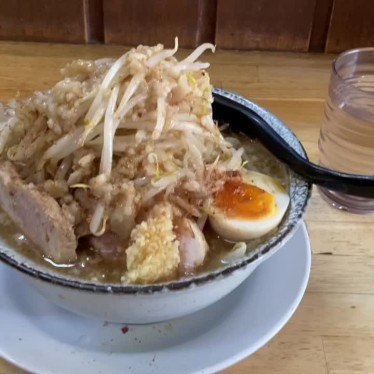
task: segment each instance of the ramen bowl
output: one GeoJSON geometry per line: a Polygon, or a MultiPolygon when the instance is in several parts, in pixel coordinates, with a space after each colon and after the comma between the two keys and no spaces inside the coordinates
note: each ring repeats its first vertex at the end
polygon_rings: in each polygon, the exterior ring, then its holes
{"type": "MultiPolygon", "coordinates": [[[[21,276],[50,301],[65,309],[84,316],[112,322],[132,324],[145,324],[168,320],[186,315],[202,309],[218,301],[235,289],[259,266],[281,248],[294,234],[306,211],[311,194],[311,185],[289,170],[287,170],[290,201],[287,213],[274,233],[246,253],[246,255],[216,269],[165,283],[141,285],[102,284],[68,277],[34,262],[21,254],[9,245],[5,239],[0,238],[0,259],[18,271],[21,276]]],[[[271,113],[250,101],[236,94],[220,89],[214,89],[214,95],[238,102],[245,106],[261,117],[297,152],[306,158],[305,151],[296,136],[277,118],[271,113]]]]}

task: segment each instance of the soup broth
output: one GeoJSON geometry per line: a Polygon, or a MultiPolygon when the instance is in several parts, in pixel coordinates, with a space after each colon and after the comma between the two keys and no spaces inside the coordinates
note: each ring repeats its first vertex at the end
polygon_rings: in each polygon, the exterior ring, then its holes
{"type": "MultiPolygon", "coordinates": [[[[126,271],[126,254],[125,252],[112,258],[104,257],[98,252],[93,249],[85,239],[80,240],[77,251],[78,258],[75,263],[63,264],[57,264],[44,256],[18,229],[2,211],[1,213],[1,235],[8,243],[12,247],[32,261],[41,265],[52,271],[72,278],[76,278],[95,283],[116,284],[122,283],[121,278],[126,271]]],[[[279,182],[288,190],[288,173],[286,168],[278,161],[260,144],[244,137],[231,134],[226,132],[225,136],[239,139],[245,149],[244,159],[248,161],[247,166],[249,169],[267,174],[275,179],[279,182]]],[[[227,263],[225,259],[232,249],[235,243],[223,239],[213,231],[209,224],[206,224],[203,231],[204,235],[209,246],[209,250],[203,265],[198,268],[195,272],[200,273],[217,269],[227,263]]],[[[270,236],[274,234],[274,230],[258,239],[251,240],[247,242],[247,253],[256,249],[260,244],[265,242],[270,236]]]]}

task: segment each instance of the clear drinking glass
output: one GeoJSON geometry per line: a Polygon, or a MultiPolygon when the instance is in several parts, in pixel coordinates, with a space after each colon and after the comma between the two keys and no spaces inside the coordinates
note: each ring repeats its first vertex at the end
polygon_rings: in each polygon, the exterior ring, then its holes
{"type": "MultiPolygon", "coordinates": [[[[361,48],[347,51],[339,55],[333,63],[328,95],[325,106],[325,117],[321,128],[319,142],[320,164],[331,169],[349,173],[365,175],[374,175],[374,48],[361,48]]],[[[323,188],[319,188],[321,195],[327,202],[336,207],[350,212],[364,214],[374,213],[374,199],[362,198],[336,192],[323,188]]]]}

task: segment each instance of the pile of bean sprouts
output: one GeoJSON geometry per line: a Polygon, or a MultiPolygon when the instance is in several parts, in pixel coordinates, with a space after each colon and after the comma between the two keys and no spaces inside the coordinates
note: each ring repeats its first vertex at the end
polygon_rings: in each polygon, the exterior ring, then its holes
{"type": "MultiPolygon", "coordinates": [[[[212,116],[212,87],[206,70],[210,63],[196,61],[207,50],[214,52],[215,47],[208,43],[202,44],[187,57],[179,61],[174,56],[178,50],[178,38],[173,49],[165,49],[161,44],[153,47],[139,46],[129,51],[116,60],[104,59],[93,61],[78,60],[71,63],[62,70],[63,79],[48,91],[35,93],[30,99],[9,102],[6,106],[0,104],[0,151],[3,158],[13,162],[24,180],[45,187],[47,181],[67,186],[67,196],[55,195],[60,204],[70,206],[72,199],[78,202],[85,215],[89,232],[95,235],[103,234],[118,205],[114,199],[121,197],[123,210],[128,215],[135,216],[141,207],[162,196],[191,216],[203,220],[211,186],[210,180],[216,173],[239,169],[243,162],[243,150],[235,139],[224,138],[212,116]],[[77,189],[84,193],[92,206],[88,208],[83,206],[76,196],[77,189]]],[[[81,214],[73,224],[78,225],[84,221],[81,214]]]]}

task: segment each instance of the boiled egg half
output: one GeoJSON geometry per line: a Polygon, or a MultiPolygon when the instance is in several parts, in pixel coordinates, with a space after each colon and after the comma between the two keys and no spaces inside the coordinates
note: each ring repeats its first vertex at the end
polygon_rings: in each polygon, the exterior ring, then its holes
{"type": "Polygon", "coordinates": [[[282,219],[288,207],[290,200],[289,196],[282,185],[274,179],[266,175],[254,171],[242,170],[240,179],[228,179],[220,190],[214,196],[212,213],[209,216],[209,220],[212,227],[222,238],[235,241],[244,241],[260,237],[266,234],[278,226],[282,219]]]}

